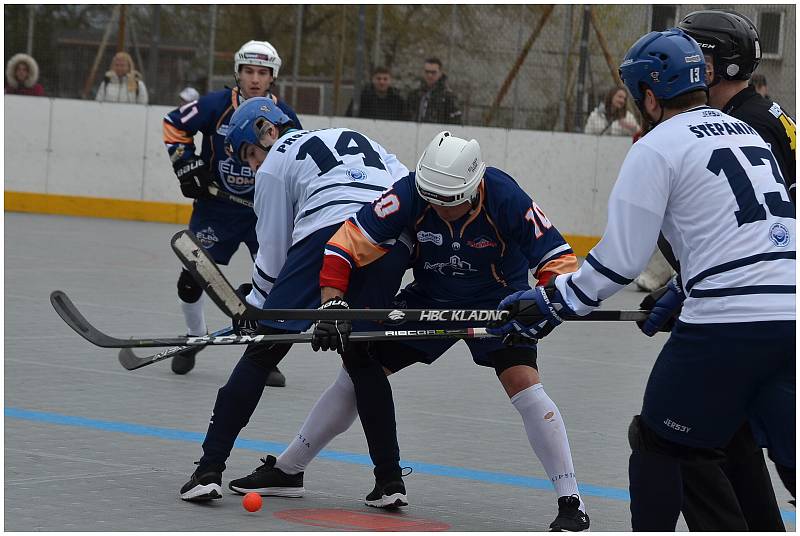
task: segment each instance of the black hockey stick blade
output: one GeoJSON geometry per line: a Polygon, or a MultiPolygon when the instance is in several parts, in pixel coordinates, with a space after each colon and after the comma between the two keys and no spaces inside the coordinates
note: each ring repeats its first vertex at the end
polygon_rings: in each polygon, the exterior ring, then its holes
{"type": "MultiPolygon", "coordinates": [[[[360,320],[383,321],[391,323],[415,321],[445,322],[458,321],[482,322],[504,320],[508,315],[507,311],[462,309],[457,310],[441,309],[335,309],[328,310],[310,309],[260,309],[251,305],[241,298],[213,260],[208,254],[191,231],[183,230],[175,234],[171,241],[171,246],[178,257],[187,269],[220,309],[229,317],[256,320],[360,320]]],[[[644,319],[648,313],[643,311],[594,311],[584,316],[570,316],[568,320],[595,321],[632,321],[644,319]]]]}
{"type": "MultiPolygon", "coordinates": [[[[180,345],[171,347],[154,354],[146,356],[137,356],[131,348],[126,347],[120,349],[118,356],[119,363],[127,370],[135,370],[172,357],[179,355],[188,350],[194,350],[197,346],[180,345]]],[[[210,334],[213,336],[223,336],[233,334],[232,327],[227,327],[210,334]]]]}
{"type": "Polygon", "coordinates": [[[91,343],[101,347],[121,347],[120,343],[125,343],[120,339],[115,338],[99,331],[90,323],[84,317],[69,298],[63,291],[58,290],[51,292],[50,299],[51,303],[55,310],[66,324],[76,332],[91,343]]]}

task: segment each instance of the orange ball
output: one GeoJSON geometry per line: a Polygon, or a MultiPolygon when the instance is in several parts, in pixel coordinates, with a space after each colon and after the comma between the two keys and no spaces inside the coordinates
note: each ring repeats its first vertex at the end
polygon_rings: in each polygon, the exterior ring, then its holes
{"type": "Polygon", "coordinates": [[[263,503],[262,498],[258,493],[252,492],[248,492],[244,497],[242,502],[245,509],[250,512],[256,512],[261,508],[263,503]]]}

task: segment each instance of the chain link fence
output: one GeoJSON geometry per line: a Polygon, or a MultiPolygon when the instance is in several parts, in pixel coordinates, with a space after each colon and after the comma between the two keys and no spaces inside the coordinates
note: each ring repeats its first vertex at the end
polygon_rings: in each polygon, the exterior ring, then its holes
{"type": "MultiPolygon", "coordinates": [[[[301,114],[344,115],[356,87],[367,87],[371,70],[379,65],[391,70],[394,85],[404,96],[420,86],[425,58],[440,58],[448,85],[456,93],[462,124],[538,130],[583,131],[588,115],[618,82],[615,73],[624,53],[637,38],[648,31],[665,29],[701,5],[355,5],[4,5],[6,63],[16,52],[29,52],[39,63],[41,81],[49,97],[92,99],[118,49],[129,51],[147,86],[151,104],[179,105],[178,92],[187,85],[204,92],[233,84],[233,54],[246,40],[269,40],[281,54],[283,65],[276,81],[276,92],[301,114]]],[[[795,113],[795,6],[791,4],[724,5],[750,17],[759,29],[764,58],[757,72],[766,76],[769,94],[791,113],[795,113]]]]}

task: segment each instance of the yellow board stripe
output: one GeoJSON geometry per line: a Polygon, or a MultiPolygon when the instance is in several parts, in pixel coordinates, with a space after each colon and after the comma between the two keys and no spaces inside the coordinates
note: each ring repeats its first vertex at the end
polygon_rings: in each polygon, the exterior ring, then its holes
{"type": "MultiPolygon", "coordinates": [[[[149,201],[99,198],[22,192],[4,191],[5,211],[116,219],[170,223],[187,224],[191,215],[192,205],[149,201]]],[[[576,235],[563,235],[577,256],[585,257],[591,249],[599,241],[599,237],[576,235]]]]}
{"type": "Polygon", "coordinates": [[[5,211],[116,219],[170,223],[187,224],[191,214],[192,206],[183,204],[135,200],[128,200],[20,192],[4,191],[5,211]]]}

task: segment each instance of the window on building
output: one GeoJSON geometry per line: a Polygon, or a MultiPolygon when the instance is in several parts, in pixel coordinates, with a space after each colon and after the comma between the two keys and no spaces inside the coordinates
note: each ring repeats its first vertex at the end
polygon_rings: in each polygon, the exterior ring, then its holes
{"type": "Polygon", "coordinates": [[[781,11],[760,11],[758,18],[758,29],[763,58],[768,59],[777,59],[782,58],[784,23],[784,13],[781,11]]]}
{"type": "Polygon", "coordinates": [[[669,28],[677,26],[677,5],[652,5],[651,20],[651,31],[663,31],[669,28]]]}

